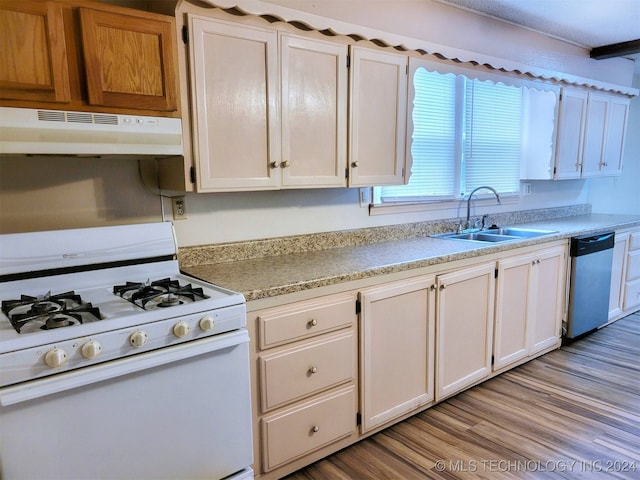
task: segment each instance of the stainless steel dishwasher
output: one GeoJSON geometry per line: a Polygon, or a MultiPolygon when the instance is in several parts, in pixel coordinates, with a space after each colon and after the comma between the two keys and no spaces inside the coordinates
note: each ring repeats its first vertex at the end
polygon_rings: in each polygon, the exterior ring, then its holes
{"type": "Polygon", "coordinates": [[[610,231],[594,235],[585,235],[572,238],[570,247],[571,267],[569,310],[566,338],[573,339],[598,328],[608,322],[608,314],[612,264],[613,258],[614,232],[610,231]]]}

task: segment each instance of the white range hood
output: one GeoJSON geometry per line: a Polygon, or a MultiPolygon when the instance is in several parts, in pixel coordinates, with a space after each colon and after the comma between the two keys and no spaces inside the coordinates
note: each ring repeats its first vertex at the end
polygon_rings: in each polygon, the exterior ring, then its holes
{"type": "Polygon", "coordinates": [[[181,119],[175,118],[52,110],[0,107],[0,154],[114,155],[183,155],[181,119]]]}

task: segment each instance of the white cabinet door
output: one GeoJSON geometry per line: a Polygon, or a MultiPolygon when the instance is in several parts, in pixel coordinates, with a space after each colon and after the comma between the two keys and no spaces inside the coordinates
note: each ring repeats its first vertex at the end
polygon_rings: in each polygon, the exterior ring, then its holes
{"type": "Polygon", "coordinates": [[[481,380],[490,374],[491,368],[493,321],[494,315],[495,267],[494,262],[467,268],[437,277],[436,287],[438,291],[436,339],[437,350],[436,371],[436,401],[441,400],[481,380]]]}
{"type": "Polygon", "coordinates": [[[499,261],[496,291],[496,309],[494,339],[494,370],[498,370],[505,366],[528,356],[529,352],[529,339],[530,323],[533,319],[531,308],[532,269],[535,264],[535,259],[532,255],[526,254],[499,261]]]}
{"type": "Polygon", "coordinates": [[[392,419],[433,401],[434,395],[434,276],[429,276],[395,282],[365,289],[360,292],[361,310],[360,322],[361,390],[362,432],[366,432],[392,419]]]}
{"type": "Polygon", "coordinates": [[[278,104],[277,35],[276,31],[193,16],[189,16],[191,36],[190,47],[194,155],[197,168],[197,189],[201,192],[215,191],[271,189],[278,188],[280,183],[280,170],[276,168],[280,161],[279,123],[278,104]]]}
{"type": "Polygon", "coordinates": [[[534,275],[532,283],[531,299],[534,303],[532,311],[533,318],[531,336],[531,344],[529,354],[532,355],[547,348],[560,345],[562,319],[566,303],[566,286],[567,250],[565,246],[546,249],[535,253],[535,264],[532,270],[534,275]]]}
{"type": "Polygon", "coordinates": [[[610,98],[610,109],[608,118],[603,161],[603,171],[605,175],[618,175],[622,173],[622,165],[623,153],[630,100],[626,97],[614,96],[610,98]]]}
{"type": "Polygon", "coordinates": [[[353,187],[383,185],[396,185],[404,183],[407,90],[408,78],[407,74],[408,58],[404,55],[359,47],[351,46],[349,142],[349,185],[353,187]]]}
{"type": "Polygon", "coordinates": [[[626,270],[626,258],[628,249],[629,237],[629,232],[620,233],[616,231],[614,245],[611,278],[611,284],[609,300],[609,309],[608,320],[611,321],[618,317],[622,312],[622,308],[626,270]]]}
{"type": "Polygon", "coordinates": [[[584,139],[582,169],[582,177],[587,178],[601,175],[601,170],[603,159],[607,118],[609,113],[610,99],[608,95],[595,93],[590,92],[588,96],[586,121],[584,139]]]}
{"type": "Polygon", "coordinates": [[[337,43],[324,41],[283,33],[280,38],[282,93],[282,162],[282,187],[337,187],[346,186],[347,125],[347,58],[348,46],[337,43]]]}
{"type": "Polygon", "coordinates": [[[558,125],[558,135],[556,145],[556,164],[554,179],[580,178],[582,166],[584,129],[588,95],[586,91],[563,88],[561,98],[558,125]]]}

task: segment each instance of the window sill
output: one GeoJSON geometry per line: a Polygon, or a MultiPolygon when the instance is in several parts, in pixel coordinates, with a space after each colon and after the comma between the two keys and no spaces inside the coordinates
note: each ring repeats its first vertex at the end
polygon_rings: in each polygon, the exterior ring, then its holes
{"type": "MultiPolygon", "coordinates": [[[[406,203],[380,204],[369,204],[369,216],[420,212],[459,209],[466,209],[467,199],[463,200],[453,200],[424,202],[406,203]]],[[[473,201],[473,206],[496,206],[496,202],[495,197],[491,195],[484,196],[474,196],[473,201]]],[[[501,204],[498,206],[513,205],[517,205],[520,201],[520,195],[516,194],[512,195],[501,195],[501,204]]]]}

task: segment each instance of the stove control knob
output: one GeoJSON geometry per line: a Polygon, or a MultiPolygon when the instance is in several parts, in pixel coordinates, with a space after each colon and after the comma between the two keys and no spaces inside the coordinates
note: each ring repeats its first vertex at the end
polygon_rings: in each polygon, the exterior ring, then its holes
{"type": "Polygon", "coordinates": [[[87,359],[93,359],[97,357],[101,353],[102,349],[101,345],[98,341],[91,340],[83,345],[81,349],[81,354],[87,359]]]}
{"type": "Polygon", "coordinates": [[[67,359],[67,355],[65,351],[58,348],[54,348],[46,353],[44,358],[45,362],[48,366],[53,368],[57,368],[61,366],[66,363],[67,359]]]}
{"type": "Polygon", "coordinates": [[[215,323],[214,318],[208,315],[203,317],[202,317],[199,322],[199,326],[201,330],[205,331],[209,331],[213,329],[215,323]]]}
{"type": "Polygon", "coordinates": [[[189,324],[183,321],[181,321],[174,325],[173,329],[173,333],[176,337],[181,338],[185,336],[189,333],[190,329],[189,324]]]}
{"type": "Polygon", "coordinates": [[[132,346],[137,348],[142,346],[146,344],[148,340],[148,334],[143,331],[139,330],[132,333],[129,338],[129,342],[132,346]]]}

